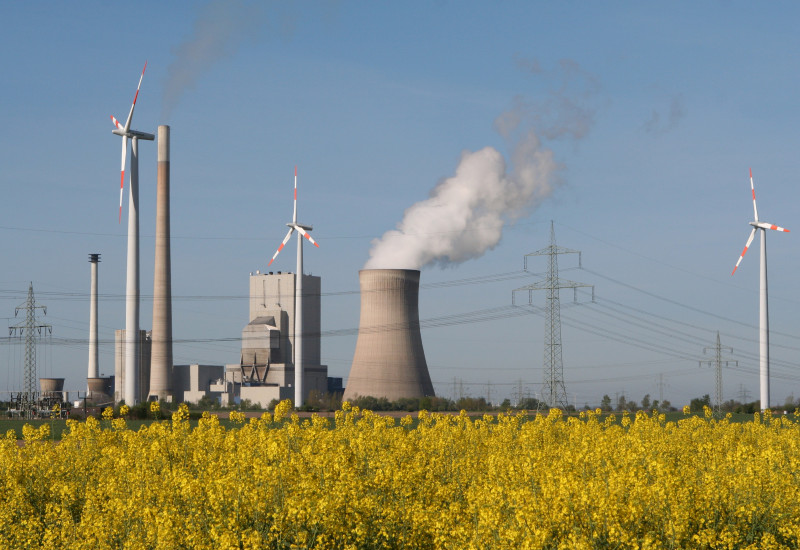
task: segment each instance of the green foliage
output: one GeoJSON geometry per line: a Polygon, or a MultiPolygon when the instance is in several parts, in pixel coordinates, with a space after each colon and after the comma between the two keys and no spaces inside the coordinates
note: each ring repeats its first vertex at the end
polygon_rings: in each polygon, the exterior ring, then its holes
{"type": "Polygon", "coordinates": [[[690,404],[690,410],[693,412],[702,412],[705,407],[710,407],[711,403],[709,394],[705,394],[702,398],[695,398],[691,399],[690,404]]]}

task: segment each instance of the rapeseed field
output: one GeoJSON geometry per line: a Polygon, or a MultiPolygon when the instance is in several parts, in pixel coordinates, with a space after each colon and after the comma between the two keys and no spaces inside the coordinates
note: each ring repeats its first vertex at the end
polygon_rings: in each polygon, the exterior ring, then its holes
{"type": "Polygon", "coordinates": [[[756,414],[751,422],[735,423],[706,414],[669,422],[659,413],[600,417],[599,411],[566,418],[557,409],[543,415],[505,414],[475,418],[421,412],[398,421],[344,405],[333,421],[319,417],[303,420],[290,413],[291,403],[283,402],[270,414],[247,421],[241,413],[231,412],[235,428],[224,427],[215,416],[205,414],[196,427],[190,427],[184,407],[167,419],[131,431],[122,417],[70,422],[60,442],[52,441],[47,426],[25,428],[22,445],[11,432],[0,441],[0,548],[107,549],[258,549],[263,548],[412,549],[626,549],[687,548],[751,549],[796,548],[800,545],[800,426],[799,419],[756,414]]]}

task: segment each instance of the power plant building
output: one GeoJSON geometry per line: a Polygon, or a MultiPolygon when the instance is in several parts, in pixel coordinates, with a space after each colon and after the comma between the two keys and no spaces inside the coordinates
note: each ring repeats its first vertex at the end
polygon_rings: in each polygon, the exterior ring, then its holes
{"type": "MultiPolygon", "coordinates": [[[[176,401],[196,402],[207,396],[225,405],[244,399],[266,408],[273,400],[294,399],[294,382],[295,366],[293,361],[295,304],[294,293],[295,273],[278,273],[250,274],[249,322],[243,327],[239,362],[226,365],[170,365],[167,371],[171,397],[176,401]]],[[[324,394],[330,390],[327,365],[321,365],[321,278],[304,274],[303,324],[304,330],[302,341],[305,379],[304,390],[305,398],[312,390],[324,394]]],[[[140,382],[137,386],[138,396],[153,395],[153,390],[149,387],[151,366],[151,334],[141,330],[141,344],[140,382]]],[[[119,402],[124,396],[124,330],[118,330],[116,343],[115,400],[119,402]]],[[[332,387],[341,389],[341,379],[336,379],[332,387]]]]}
{"type": "MultiPolygon", "coordinates": [[[[239,365],[226,365],[226,381],[237,388],[240,398],[267,405],[271,400],[294,399],[293,386],[295,377],[294,350],[295,343],[294,326],[296,309],[294,293],[296,273],[260,273],[250,275],[249,323],[242,330],[242,345],[239,365]]],[[[327,365],[321,365],[321,278],[316,276],[303,275],[303,322],[302,353],[304,368],[304,399],[312,390],[323,394],[328,391],[327,365]]]]}

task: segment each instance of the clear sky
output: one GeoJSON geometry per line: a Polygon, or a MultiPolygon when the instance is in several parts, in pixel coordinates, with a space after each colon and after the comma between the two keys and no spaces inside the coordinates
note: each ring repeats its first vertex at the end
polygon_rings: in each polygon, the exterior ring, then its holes
{"type": "MultiPolygon", "coordinates": [[[[142,67],[148,61],[132,126],[153,133],[160,124],[171,125],[173,314],[176,362],[221,364],[239,361],[239,336],[247,320],[248,273],[265,268],[291,221],[293,168],[298,165],[299,221],[313,226],[320,249],[306,247],[305,270],[323,278],[323,360],[332,376],[348,377],[359,318],[358,273],[370,256],[371,242],[400,224],[406,211],[458,173],[463,160],[490,153],[501,187],[492,204],[470,203],[475,211],[499,209],[492,221],[503,224],[498,240],[464,257],[438,257],[422,267],[420,308],[427,361],[437,394],[503,397],[541,392],[544,322],[540,308],[512,307],[512,290],[540,280],[523,272],[523,255],[548,246],[551,219],[559,246],[582,251],[582,271],[573,256],[560,256],[561,277],[595,285],[596,303],[583,291],[576,307],[570,290],[561,294],[564,376],[570,400],[596,405],[603,394],[663,397],[678,405],[714,390],[714,370],[698,364],[718,333],[739,364],[724,371],[724,399],[758,399],[758,240],[731,277],[753,220],[747,170],[753,169],[761,219],[795,230],[768,235],[773,403],[800,396],[798,290],[798,116],[800,7],[791,2],[439,2],[6,2],[0,5],[0,113],[0,318],[9,326],[31,283],[53,329],[52,344],[39,347],[39,375],[67,377],[67,389],[84,390],[88,352],[89,253],[100,252],[100,372],[113,374],[113,330],[124,327],[126,222],[117,223],[120,144],[108,116],[126,117],[142,67]],[[509,200],[502,183],[519,184],[515,171],[533,166],[535,190],[509,200]]],[[[140,143],[142,328],[152,323],[156,144],[140,143]]],[[[21,387],[23,347],[5,340],[0,348],[0,391],[21,387]]],[[[434,243],[457,229],[435,223],[405,230],[434,243]]],[[[270,269],[294,271],[294,246],[281,254],[270,269]]],[[[530,258],[529,271],[544,273],[546,258],[530,258]]],[[[479,195],[493,186],[491,174],[472,188],[479,195]]],[[[460,242],[478,230],[467,215],[460,242]]],[[[516,294],[516,304],[527,304],[527,294],[516,294]]]]}

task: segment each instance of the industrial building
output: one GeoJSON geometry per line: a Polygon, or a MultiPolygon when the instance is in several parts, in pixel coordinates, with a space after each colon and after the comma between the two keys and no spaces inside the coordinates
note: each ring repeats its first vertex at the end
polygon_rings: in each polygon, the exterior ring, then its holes
{"type": "MultiPolygon", "coordinates": [[[[295,302],[294,297],[295,273],[260,273],[250,274],[249,322],[243,327],[239,362],[225,365],[171,365],[166,370],[170,399],[179,402],[196,402],[207,396],[225,405],[246,399],[265,408],[273,400],[294,399],[295,366],[293,362],[295,302]]],[[[306,397],[312,390],[324,394],[331,388],[341,390],[341,378],[328,380],[327,366],[321,364],[321,312],[320,301],[321,279],[317,276],[303,275],[303,356],[305,380],[304,393],[306,397]]],[[[142,329],[139,340],[140,354],[138,396],[154,395],[150,385],[152,335],[142,329]]],[[[115,400],[119,402],[124,396],[125,371],[124,367],[125,330],[118,330],[116,339],[115,400]]]]}

